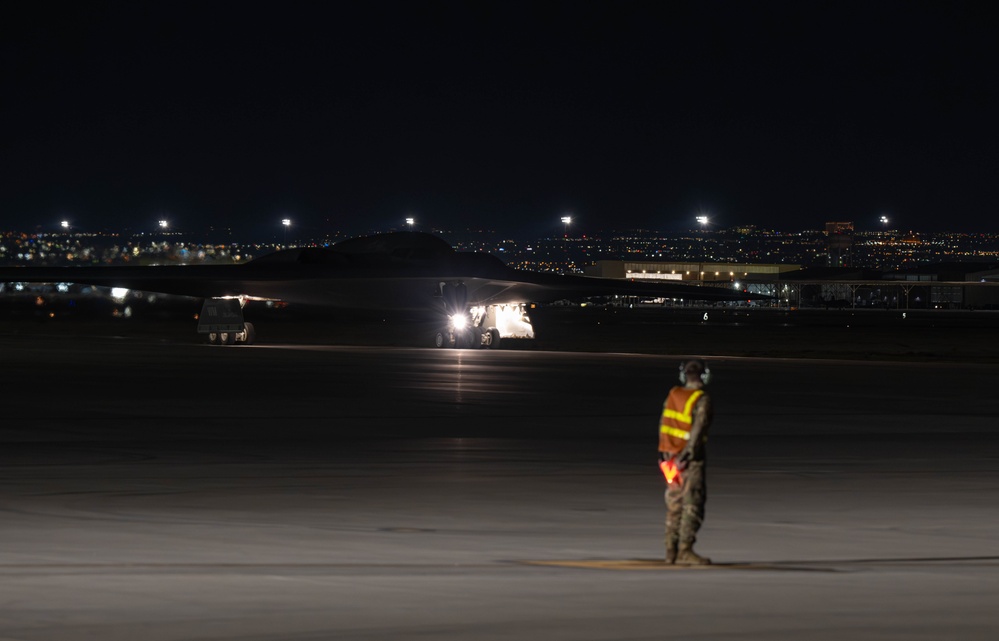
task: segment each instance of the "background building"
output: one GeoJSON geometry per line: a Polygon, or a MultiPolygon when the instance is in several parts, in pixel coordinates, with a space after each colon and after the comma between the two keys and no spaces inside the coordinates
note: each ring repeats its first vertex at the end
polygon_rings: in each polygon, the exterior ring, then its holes
{"type": "Polygon", "coordinates": [[[826,222],[825,229],[828,241],[828,267],[844,267],[851,265],[851,249],[853,245],[853,238],[854,226],[853,222],[826,222]]]}

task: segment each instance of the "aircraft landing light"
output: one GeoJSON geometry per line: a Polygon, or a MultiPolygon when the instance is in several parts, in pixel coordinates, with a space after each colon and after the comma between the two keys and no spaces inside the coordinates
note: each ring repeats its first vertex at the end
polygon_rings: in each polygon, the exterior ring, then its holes
{"type": "Polygon", "coordinates": [[[662,559],[618,559],[570,560],[532,560],[520,561],[521,564],[528,565],[582,569],[624,571],[686,571],[725,570],[782,571],[839,572],[836,568],[824,567],[806,567],[798,565],[792,565],[769,563],[716,563],[709,565],[674,565],[666,564],[662,559]]]}

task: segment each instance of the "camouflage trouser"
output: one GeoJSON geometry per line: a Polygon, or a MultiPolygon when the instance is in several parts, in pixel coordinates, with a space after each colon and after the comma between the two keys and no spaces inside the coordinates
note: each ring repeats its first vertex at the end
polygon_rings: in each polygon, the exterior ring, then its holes
{"type": "Polygon", "coordinates": [[[678,545],[682,548],[692,546],[696,538],[696,533],[703,522],[706,498],[706,480],[705,461],[689,461],[687,468],[681,472],[682,484],[672,484],[668,486],[665,495],[667,510],[665,525],[666,529],[665,541],[667,550],[676,550],[678,545]]]}

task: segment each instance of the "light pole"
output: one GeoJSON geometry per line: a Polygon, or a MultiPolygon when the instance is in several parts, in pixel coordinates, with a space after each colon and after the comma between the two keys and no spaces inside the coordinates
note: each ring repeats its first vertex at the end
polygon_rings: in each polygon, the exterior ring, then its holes
{"type": "Polygon", "coordinates": [[[409,229],[411,232],[415,223],[415,219],[412,217],[406,217],[405,221],[409,229]]]}

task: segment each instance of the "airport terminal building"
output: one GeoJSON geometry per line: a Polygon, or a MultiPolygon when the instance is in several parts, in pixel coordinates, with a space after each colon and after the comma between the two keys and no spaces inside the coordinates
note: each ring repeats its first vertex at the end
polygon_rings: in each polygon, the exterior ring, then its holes
{"type": "Polygon", "coordinates": [[[774,305],[792,307],[833,307],[907,309],[976,309],[999,310],[999,264],[981,263],[939,263],[923,265],[910,270],[885,272],[845,267],[807,268],[792,264],[755,264],[698,262],[600,260],[585,270],[586,275],[651,282],[667,280],[702,286],[731,287],[752,293],[774,296],[778,300],[774,305]]]}
{"type": "Polygon", "coordinates": [[[744,264],[713,262],[698,262],[599,260],[583,272],[589,276],[651,282],[667,280],[685,284],[715,287],[730,287],[751,293],[774,295],[778,284],[782,282],[782,275],[798,272],[802,266],[793,264],[744,264]]]}

